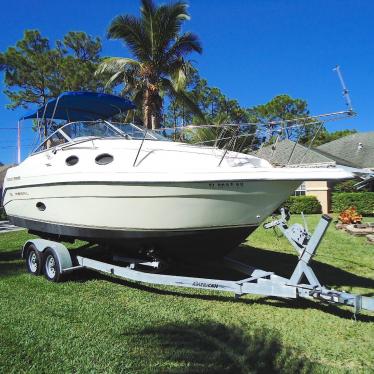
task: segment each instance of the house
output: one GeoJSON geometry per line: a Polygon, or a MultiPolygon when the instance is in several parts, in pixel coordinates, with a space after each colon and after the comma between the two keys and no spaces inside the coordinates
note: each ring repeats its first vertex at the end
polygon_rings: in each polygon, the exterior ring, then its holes
{"type": "Polygon", "coordinates": [[[372,132],[365,132],[352,134],[322,145],[316,148],[316,151],[329,157],[339,160],[342,165],[354,165],[356,168],[369,169],[374,171],[374,131],[372,132]]]}
{"type": "MultiPolygon", "coordinates": [[[[288,139],[280,141],[275,145],[271,145],[263,147],[256,152],[256,156],[263,158],[275,165],[311,165],[326,166],[339,165],[347,167],[372,170],[374,171],[374,132],[363,132],[349,135],[314,148],[310,148],[296,143],[288,139]]],[[[331,199],[331,190],[333,186],[329,181],[306,181],[295,191],[295,195],[313,195],[317,197],[321,204],[323,213],[327,213],[330,211],[331,199]]]]}

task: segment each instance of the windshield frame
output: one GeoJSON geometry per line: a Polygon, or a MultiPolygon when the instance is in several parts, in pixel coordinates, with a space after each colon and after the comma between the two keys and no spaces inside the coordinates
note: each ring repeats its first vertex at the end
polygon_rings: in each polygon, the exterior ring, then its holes
{"type": "Polygon", "coordinates": [[[161,135],[155,134],[153,131],[131,123],[127,123],[117,122],[112,123],[107,120],[97,120],[95,121],[75,121],[66,123],[59,128],[51,134],[38,145],[31,153],[31,155],[39,153],[58,148],[60,149],[69,146],[80,143],[97,139],[122,139],[142,141],[142,140],[161,141],[170,141],[169,139],[165,138],[161,135]],[[99,123],[104,124],[110,128],[117,136],[110,136],[106,137],[102,136],[87,136],[86,139],[83,137],[78,137],[75,139],[69,136],[63,129],[67,127],[78,123],[82,123],[90,125],[98,124],[99,123]],[[142,138],[138,138],[132,137],[120,128],[115,125],[128,125],[134,128],[144,135],[142,138]],[[65,142],[55,145],[41,149],[42,146],[48,143],[56,134],[66,140],[65,142]],[[160,140],[157,136],[156,135],[160,136],[160,140]]]}
{"type": "Polygon", "coordinates": [[[104,120],[99,120],[95,121],[78,121],[70,122],[66,123],[51,134],[38,145],[31,153],[32,154],[40,153],[58,147],[62,148],[70,145],[92,140],[94,139],[109,138],[113,139],[114,137],[91,136],[87,136],[87,138],[81,137],[77,140],[69,136],[64,130],[68,126],[80,123],[91,124],[93,125],[98,123],[102,123],[109,127],[114,133],[118,134],[118,138],[127,139],[125,135],[109,122],[104,120]],[[52,146],[47,148],[41,149],[40,148],[53,138],[56,134],[61,135],[66,141],[61,144],[52,146]]]}
{"type": "Polygon", "coordinates": [[[111,122],[111,125],[115,127],[120,131],[126,136],[132,140],[143,140],[144,137],[145,139],[146,140],[165,141],[169,141],[171,140],[159,134],[155,131],[151,129],[143,128],[145,127],[129,122],[111,122]],[[143,134],[143,137],[139,138],[133,137],[120,128],[121,125],[127,125],[132,127],[136,129],[143,134]],[[148,138],[148,137],[148,136],[152,138],[148,138]]]}

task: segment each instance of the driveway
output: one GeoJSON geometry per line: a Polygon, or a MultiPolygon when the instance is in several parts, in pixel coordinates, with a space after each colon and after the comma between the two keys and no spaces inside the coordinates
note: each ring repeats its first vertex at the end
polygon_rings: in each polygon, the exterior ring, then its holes
{"type": "Polygon", "coordinates": [[[24,228],[21,228],[13,225],[8,221],[0,221],[0,234],[3,233],[14,231],[24,230],[24,228]]]}

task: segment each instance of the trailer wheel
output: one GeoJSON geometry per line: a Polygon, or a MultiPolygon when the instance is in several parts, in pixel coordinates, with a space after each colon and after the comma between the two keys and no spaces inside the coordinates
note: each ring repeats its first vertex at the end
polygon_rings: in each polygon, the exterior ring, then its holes
{"type": "Polygon", "coordinates": [[[43,262],[44,258],[43,253],[39,252],[33,244],[30,244],[27,251],[26,262],[27,271],[32,274],[37,276],[41,275],[43,267],[43,262]]]}
{"type": "Polygon", "coordinates": [[[61,274],[60,268],[59,261],[56,255],[52,250],[48,248],[45,252],[44,273],[46,279],[53,282],[57,282],[61,281],[62,277],[62,272],[61,274]]]}

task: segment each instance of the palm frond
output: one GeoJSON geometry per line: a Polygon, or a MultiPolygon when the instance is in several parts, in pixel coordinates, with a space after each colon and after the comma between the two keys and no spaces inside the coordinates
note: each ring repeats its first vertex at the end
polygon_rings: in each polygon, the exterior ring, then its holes
{"type": "Polygon", "coordinates": [[[188,68],[183,59],[177,59],[173,64],[169,65],[169,72],[173,86],[177,91],[185,89],[187,80],[188,68]]]}
{"type": "Polygon", "coordinates": [[[146,19],[153,16],[156,12],[157,8],[154,3],[153,0],[141,0],[142,5],[140,9],[141,9],[141,12],[144,18],[146,18],[146,19]]]}
{"type": "Polygon", "coordinates": [[[111,88],[117,85],[122,83],[124,81],[123,76],[123,71],[119,71],[111,75],[105,84],[105,88],[111,88]]]}
{"type": "Polygon", "coordinates": [[[173,84],[178,88],[185,89],[186,87],[188,78],[191,77],[196,70],[193,66],[190,61],[186,61],[181,57],[172,61],[168,63],[170,64],[165,65],[164,70],[168,72],[168,74],[172,79],[173,84]]]}
{"type": "Polygon", "coordinates": [[[134,69],[140,69],[142,64],[137,61],[129,58],[112,57],[104,59],[104,61],[100,63],[94,75],[108,74],[112,74],[106,83],[105,87],[108,88],[112,87],[125,81],[125,72],[130,69],[134,72],[134,69]]]}
{"type": "Polygon", "coordinates": [[[179,88],[170,80],[166,78],[161,78],[161,84],[164,91],[169,91],[169,94],[180,102],[186,105],[187,108],[199,118],[202,122],[202,124],[207,124],[207,121],[203,113],[196,102],[189,96],[188,92],[183,89],[179,88]]]}
{"type": "Polygon", "coordinates": [[[164,57],[164,64],[168,64],[172,61],[179,58],[192,52],[202,53],[202,47],[198,37],[194,33],[187,32],[177,38],[175,42],[165,54],[164,57]]]}
{"type": "Polygon", "coordinates": [[[184,129],[184,140],[188,140],[191,144],[203,144],[207,146],[217,146],[217,140],[222,130],[214,126],[202,127],[198,126],[196,127],[184,129]]]}
{"type": "Polygon", "coordinates": [[[113,39],[119,39],[125,42],[138,60],[145,61],[150,60],[152,55],[152,48],[150,39],[145,29],[142,21],[133,16],[129,15],[121,15],[114,18],[111,23],[108,30],[107,34],[108,38],[113,39]]]}
{"type": "Polygon", "coordinates": [[[123,71],[130,66],[132,66],[141,68],[141,64],[140,62],[130,58],[112,57],[108,57],[110,58],[105,58],[99,65],[97,69],[95,74],[108,73],[114,73],[118,71],[123,71]]]}
{"type": "Polygon", "coordinates": [[[190,19],[188,12],[188,7],[187,3],[183,2],[179,2],[171,4],[159,6],[154,16],[155,49],[157,56],[162,55],[166,51],[168,47],[177,37],[181,30],[182,25],[183,21],[190,19]]]}
{"type": "Polygon", "coordinates": [[[144,86],[145,82],[140,73],[141,69],[141,64],[135,61],[134,63],[129,63],[122,66],[120,62],[116,65],[115,61],[111,66],[109,63],[106,71],[112,73],[111,77],[108,81],[106,86],[113,87],[120,84],[126,84],[122,91],[128,94],[138,91],[140,86],[144,86]]]}

